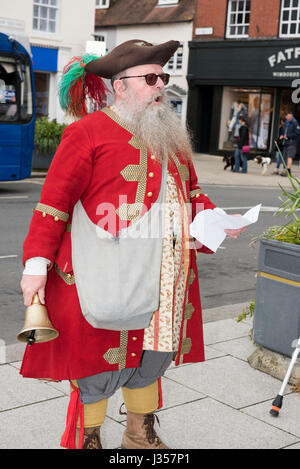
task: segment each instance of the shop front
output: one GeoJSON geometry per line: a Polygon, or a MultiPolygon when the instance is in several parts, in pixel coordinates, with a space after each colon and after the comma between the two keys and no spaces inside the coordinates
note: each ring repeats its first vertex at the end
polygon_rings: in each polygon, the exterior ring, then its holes
{"type": "MultiPolygon", "coordinates": [[[[272,152],[274,148],[274,141],[278,137],[280,118],[284,116],[286,111],[293,112],[296,119],[300,121],[300,40],[269,40],[263,41],[247,40],[245,41],[194,41],[189,44],[190,48],[188,74],[189,89],[187,119],[188,123],[193,135],[195,151],[200,153],[221,154],[232,153],[235,147],[238,135],[240,115],[245,118],[249,128],[251,153],[253,157],[258,153],[272,152]]],[[[300,155],[300,148],[298,148],[297,159],[300,155]]]]}
{"type": "Polygon", "coordinates": [[[36,114],[37,118],[44,116],[48,116],[52,114],[50,107],[51,107],[51,101],[55,102],[56,98],[53,94],[52,90],[55,89],[56,84],[55,82],[57,70],[58,54],[58,48],[37,46],[32,44],[31,48],[33,63],[35,83],[36,103],[36,114]]]}

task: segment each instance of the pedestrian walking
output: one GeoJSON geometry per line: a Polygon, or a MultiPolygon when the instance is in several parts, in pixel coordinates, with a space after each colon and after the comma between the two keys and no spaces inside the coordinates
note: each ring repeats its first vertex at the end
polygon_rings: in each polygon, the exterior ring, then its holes
{"type": "MultiPolygon", "coordinates": [[[[24,271],[21,283],[25,305],[30,305],[34,294],[38,293],[42,303],[46,303],[51,323],[59,332],[59,337],[50,342],[27,345],[20,372],[25,377],[71,381],[71,392],[65,431],[61,440],[62,447],[101,449],[100,427],[104,424],[108,399],[121,387],[127,414],[127,424],[121,446],[126,449],[159,449],[166,448],[154,429],[157,409],[162,407],[161,377],[174,358],[176,365],[204,360],[202,321],[195,248],[189,234],[189,224],[199,209],[216,209],[214,205],[198,184],[191,157],[192,151],[187,133],[165,99],[164,89],[170,78],[162,69],[180,45],[176,40],[157,45],[138,40],[130,40],[118,46],[105,56],[90,61],[87,56],[74,58],[65,68],[60,88],[60,98],[66,109],[81,118],[67,127],[49,170],[24,243],[24,271]],[[98,106],[103,106],[106,94],[102,78],[111,78],[114,92],[114,105],[86,115],[85,96],[94,97],[98,106]],[[149,218],[155,235],[147,236],[149,218]]],[[[226,230],[228,236],[236,238],[245,230],[226,230]]],[[[199,246],[199,252],[211,252],[204,246],[199,246]]]]}
{"type": "Polygon", "coordinates": [[[287,112],[286,117],[285,124],[283,130],[283,134],[280,138],[282,139],[283,143],[283,157],[286,162],[286,170],[281,173],[282,176],[287,176],[287,171],[291,176],[291,172],[293,160],[296,155],[297,148],[298,138],[300,134],[300,127],[298,122],[295,118],[292,112],[287,112]]]}
{"type": "Polygon", "coordinates": [[[240,117],[239,122],[240,126],[239,129],[239,137],[237,142],[237,146],[234,153],[234,157],[235,163],[234,172],[239,172],[240,168],[241,160],[242,162],[242,173],[247,173],[247,154],[250,150],[249,143],[249,131],[244,117],[240,117]]]}

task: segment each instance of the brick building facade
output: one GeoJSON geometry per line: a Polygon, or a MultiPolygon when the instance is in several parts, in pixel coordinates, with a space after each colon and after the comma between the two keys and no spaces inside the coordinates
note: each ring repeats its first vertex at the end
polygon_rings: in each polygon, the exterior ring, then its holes
{"type": "Polygon", "coordinates": [[[279,120],[288,110],[293,112],[300,121],[300,107],[295,89],[300,87],[300,0],[196,0],[197,4],[194,21],[193,40],[189,43],[190,50],[188,71],[189,95],[187,120],[193,132],[196,151],[217,154],[221,154],[233,151],[238,133],[238,116],[243,113],[249,124],[252,155],[274,151],[274,141],[278,135],[279,120]]]}

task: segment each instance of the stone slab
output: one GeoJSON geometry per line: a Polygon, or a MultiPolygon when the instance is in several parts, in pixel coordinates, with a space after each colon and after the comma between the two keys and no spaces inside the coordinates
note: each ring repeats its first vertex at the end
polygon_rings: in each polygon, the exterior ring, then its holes
{"type": "Polygon", "coordinates": [[[177,369],[168,370],[165,376],[183,385],[213,398],[237,409],[261,402],[265,400],[273,398],[277,395],[280,382],[274,378],[262,372],[252,369],[248,363],[230,356],[226,356],[198,364],[194,364],[177,369]]]}
{"type": "MultiPolygon", "coordinates": [[[[63,397],[44,402],[27,406],[9,411],[4,412],[0,412],[0,449],[60,449],[60,440],[65,428],[66,414],[69,401],[68,397],[63,397]]],[[[119,448],[121,444],[122,435],[124,430],[124,426],[108,418],[107,418],[101,432],[101,439],[104,448],[110,449],[119,448]]]]}
{"type": "Polygon", "coordinates": [[[213,344],[210,348],[229,355],[242,360],[247,361],[249,356],[258,348],[252,341],[249,337],[243,337],[241,338],[234,339],[230,341],[222,342],[215,344],[213,344]]]}
{"type": "Polygon", "coordinates": [[[248,337],[250,329],[249,324],[242,322],[238,322],[233,319],[226,319],[218,321],[204,324],[204,341],[205,345],[212,345],[216,343],[234,339],[241,337],[248,337]]]}
{"type": "Polygon", "coordinates": [[[296,393],[292,393],[284,396],[283,399],[283,404],[278,417],[274,417],[270,414],[270,410],[272,407],[272,400],[268,401],[245,408],[242,411],[248,415],[250,415],[275,427],[290,433],[300,438],[300,395],[296,393]]]}
{"type": "Polygon", "coordinates": [[[285,432],[241,412],[233,409],[211,398],[207,398],[198,401],[160,412],[159,416],[161,425],[158,433],[164,442],[174,449],[276,449],[297,443],[297,438],[285,432]]]}
{"type": "Polygon", "coordinates": [[[9,384],[5,386],[5,392],[1,392],[0,407],[0,411],[6,410],[58,397],[63,395],[60,391],[54,388],[50,387],[42,381],[28,378],[22,378],[19,373],[19,370],[9,365],[0,365],[0,382],[9,384]]]}

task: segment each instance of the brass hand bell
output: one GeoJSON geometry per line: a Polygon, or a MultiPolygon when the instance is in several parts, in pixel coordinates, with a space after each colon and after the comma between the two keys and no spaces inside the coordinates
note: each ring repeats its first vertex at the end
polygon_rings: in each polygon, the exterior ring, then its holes
{"type": "Polygon", "coordinates": [[[47,342],[53,340],[58,337],[59,333],[53,326],[48,316],[47,308],[43,305],[40,302],[37,292],[33,297],[32,304],[27,307],[25,315],[25,320],[23,328],[17,336],[17,339],[22,342],[27,342],[29,346],[35,343],[40,343],[47,342]]]}

